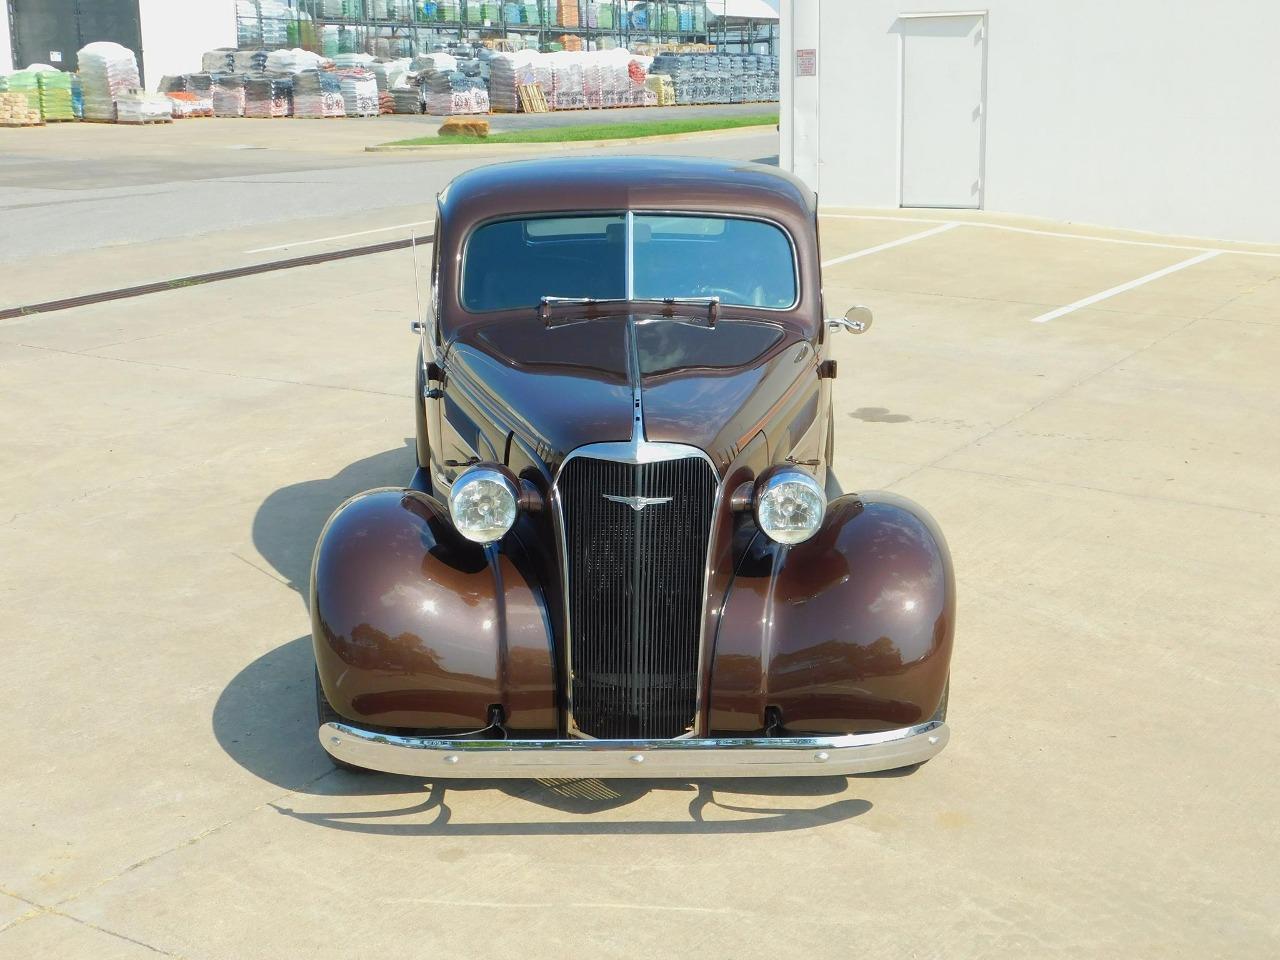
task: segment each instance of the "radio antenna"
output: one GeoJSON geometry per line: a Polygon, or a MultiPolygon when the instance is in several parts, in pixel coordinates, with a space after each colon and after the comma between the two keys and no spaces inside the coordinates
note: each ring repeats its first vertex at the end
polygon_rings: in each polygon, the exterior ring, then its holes
{"type": "Polygon", "coordinates": [[[419,268],[416,249],[416,230],[411,229],[411,250],[413,266],[413,284],[415,295],[416,312],[413,327],[414,331],[421,332],[425,330],[425,322],[422,312],[419,268]]]}

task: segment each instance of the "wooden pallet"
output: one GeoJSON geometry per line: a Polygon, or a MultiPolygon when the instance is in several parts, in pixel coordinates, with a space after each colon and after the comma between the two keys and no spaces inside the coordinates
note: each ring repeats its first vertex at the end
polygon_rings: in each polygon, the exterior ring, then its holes
{"type": "Polygon", "coordinates": [[[46,124],[42,121],[38,122],[11,122],[5,121],[0,123],[0,128],[11,128],[34,127],[44,126],[46,124]]]}
{"type": "Polygon", "coordinates": [[[523,111],[527,113],[546,113],[550,111],[545,95],[540,84],[517,84],[518,97],[523,111]]]}

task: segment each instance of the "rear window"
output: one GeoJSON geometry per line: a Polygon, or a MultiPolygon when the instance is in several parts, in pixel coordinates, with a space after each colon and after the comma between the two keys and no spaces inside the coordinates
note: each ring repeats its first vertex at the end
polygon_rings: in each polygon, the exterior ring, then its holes
{"type": "Polygon", "coordinates": [[[597,216],[539,217],[492,222],[476,229],[468,240],[463,268],[462,301],[467,311],[480,312],[536,307],[543,296],[607,300],[718,297],[722,304],[788,310],[798,301],[795,256],[788,235],[776,225],[761,221],[715,216],[635,214],[629,221],[625,214],[597,216]],[[628,291],[628,258],[633,266],[628,291]]]}

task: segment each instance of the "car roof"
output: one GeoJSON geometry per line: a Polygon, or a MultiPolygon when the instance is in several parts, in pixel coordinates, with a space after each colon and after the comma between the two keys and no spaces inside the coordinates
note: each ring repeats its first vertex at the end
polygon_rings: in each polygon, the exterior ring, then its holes
{"type": "Polygon", "coordinates": [[[537,159],[489,165],[460,175],[440,195],[441,214],[458,229],[477,221],[512,214],[555,211],[684,210],[750,214],[792,221],[811,220],[817,203],[813,193],[799,179],[772,166],[748,161],[635,155],[631,156],[579,156],[537,159]]]}

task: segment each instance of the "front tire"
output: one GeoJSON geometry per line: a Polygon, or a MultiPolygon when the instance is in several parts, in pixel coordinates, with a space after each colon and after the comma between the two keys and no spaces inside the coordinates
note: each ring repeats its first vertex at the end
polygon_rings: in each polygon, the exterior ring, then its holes
{"type": "MultiPolygon", "coordinates": [[[[344,723],[348,721],[335,710],[326,698],[318,673],[318,668],[315,672],[315,696],[317,728],[329,722],[337,722],[344,723]]],[[[326,750],[325,754],[334,766],[340,769],[354,772],[365,773],[370,772],[365,768],[354,765],[335,757],[326,750]]]]}

